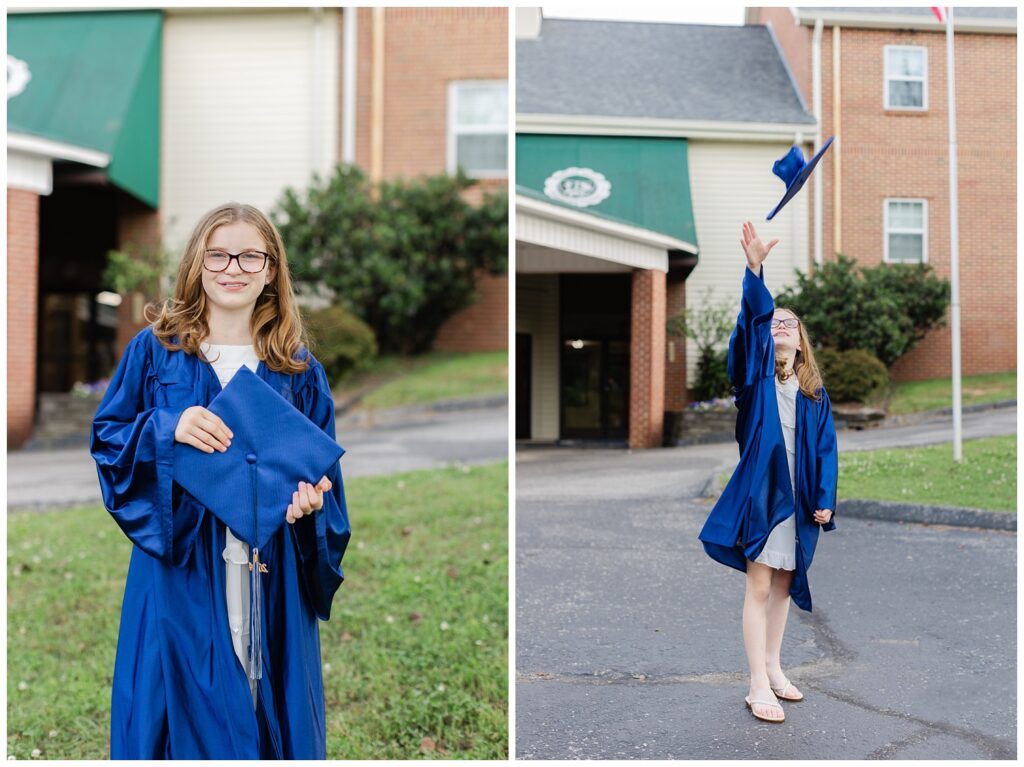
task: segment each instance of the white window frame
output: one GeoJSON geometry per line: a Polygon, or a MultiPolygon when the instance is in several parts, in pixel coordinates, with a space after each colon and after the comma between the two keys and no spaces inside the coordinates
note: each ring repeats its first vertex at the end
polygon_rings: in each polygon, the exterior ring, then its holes
{"type": "Polygon", "coordinates": [[[891,261],[889,254],[889,234],[922,234],[922,258],[919,263],[928,264],[928,234],[929,224],[927,199],[921,198],[885,198],[883,202],[883,263],[908,264],[904,261],[891,261]],[[921,229],[896,228],[890,230],[889,221],[889,203],[920,203],[922,207],[922,219],[923,225],[921,229]]]}
{"type": "MultiPolygon", "coordinates": [[[[485,79],[483,80],[457,80],[448,83],[448,103],[446,133],[447,141],[446,172],[450,175],[455,175],[457,171],[457,141],[460,135],[504,135],[507,141],[509,133],[508,121],[491,125],[458,126],[456,122],[459,92],[462,86],[504,85],[508,94],[508,79],[485,79]]],[[[467,177],[477,179],[508,179],[509,171],[508,164],[502,171],[466,172],[467,177]]],[[[506,163],[510,161],[507,154],[506,163]]]]}
{"type": "Polygon", "coordinates": [[[901,111],[922,112],[928,110],[928,49],[924,46],[896,45],[885,45],[883,52],[883,68],[884,72],[883,85],[883,106],[886,111],[901,111]],[[920,51],[923,55],[922,76],[892,76],[889,71],[889,51],[906,50],[920,51]],[[889,103],[889,84],[890,80],[917,82],[922,82],[922,106],[918,107],[906,106],[894,106],[889,103]]]}

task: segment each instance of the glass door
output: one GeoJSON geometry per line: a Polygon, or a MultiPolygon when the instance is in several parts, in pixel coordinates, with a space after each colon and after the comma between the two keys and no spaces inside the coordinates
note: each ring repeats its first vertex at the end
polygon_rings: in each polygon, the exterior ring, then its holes
{"type": "Polygon", "coordinates": [[[619,439],[628,437],[629,373],[629,341],[605,339],[563,338],[561,363],[562,401],[561,434],[563,438],[619,439]]]}

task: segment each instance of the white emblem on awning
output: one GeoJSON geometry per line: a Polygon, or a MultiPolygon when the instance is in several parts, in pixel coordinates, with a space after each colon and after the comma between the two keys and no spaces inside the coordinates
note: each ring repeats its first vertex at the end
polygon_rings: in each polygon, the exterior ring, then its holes
{"type": "Polygon", "coordinates": [[[595,205],[607,199],[611,193],[611,183],[603,174],[590,168],[570,167],[552,173],[545,181],[544,192],[549,198],[578,207],[586,207],[595,205]]]}
{"type": "Polygon", "coordinates": [[[16,58],[11,55],[7,55],[7,99],[9,100],[23,91],[31,79],[31,74],[27,62],[16,58]]]}

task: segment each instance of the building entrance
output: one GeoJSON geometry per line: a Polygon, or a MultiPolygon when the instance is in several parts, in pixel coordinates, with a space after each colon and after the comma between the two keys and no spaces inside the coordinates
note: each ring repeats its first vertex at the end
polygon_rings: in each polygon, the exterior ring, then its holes
{"type": "Polygon", "coordinates": [[[630,318],[631,282],[629,274],[593,275],[562,274],[560,282],[560,379],[561,383],[560,434],[562,439],[629,439],[630,318]]]}

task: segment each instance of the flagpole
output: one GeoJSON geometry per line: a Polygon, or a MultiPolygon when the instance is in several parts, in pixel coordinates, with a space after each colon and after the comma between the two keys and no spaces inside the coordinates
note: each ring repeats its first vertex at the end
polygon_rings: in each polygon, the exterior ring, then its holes
{"type": "Polygon", "coordinates": [[[946,17],[949,146],[950,245],[951,271],[951,325],[953,420],[953,458],[956,463],[962,463],[962,415],[960,314],[958,248],[958,179],[955,104],[955,88],[953,34],[953,7],[948,7],[946,17]]]}

